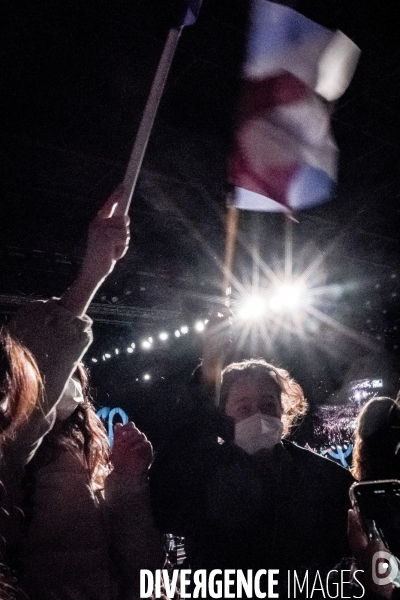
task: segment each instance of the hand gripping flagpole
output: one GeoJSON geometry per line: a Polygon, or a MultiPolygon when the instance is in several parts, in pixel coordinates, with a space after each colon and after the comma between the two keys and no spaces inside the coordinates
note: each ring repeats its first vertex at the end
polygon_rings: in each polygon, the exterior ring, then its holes
{"type": "Polygon", "coordinates": [[[162,54],[146,105],[130,157],[123,182],[124,192],[118,206],[118,211],[122,214],[128,214],[132,197],[134,192],[144,156],[150,136],[157,111],[162,95],[170,68],[177,46],[181,33],[182,27],[170,29],[162,54]]]}

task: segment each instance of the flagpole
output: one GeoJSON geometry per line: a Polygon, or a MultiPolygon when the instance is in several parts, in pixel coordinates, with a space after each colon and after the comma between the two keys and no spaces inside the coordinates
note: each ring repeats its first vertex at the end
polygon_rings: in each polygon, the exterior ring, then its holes
{"type": "Polygon", "coordinates": [[[233,261],[236,243],[239,211],[233,204],[229,202],[227,207],[226,224],[225,256],[224,265],[222,291],[224,306],[229,308],[230,304],[231,288],[231,280],[233,261]]]}
{"type": "MultiPolygon", "coordinates": [[[[225,308],[230,309],[231,290],[232,270],[237,236],[239,213],[238,209],[234,205],[230,198],[227,203],[226,225],[225,254],[223,272],[222,295],[222,302],[225,308]]],[[[223,367],[223,358],[220,356],[215,368],[215,403],[218,407],[219,401],[220,390],[221,384],[221,375],[223,367]]]]}
{"type": "Polygon", "coordinates": [[[118,211],[124,214],[128,214],[132,198],[134,192],[144,156],[151,133],[159,104],[162,96],[166,81],[182,30],[182,27],[170,29],[151,89],[145,108],[130,157],[123,182],[124,194],[119,202],[118,211]]]}

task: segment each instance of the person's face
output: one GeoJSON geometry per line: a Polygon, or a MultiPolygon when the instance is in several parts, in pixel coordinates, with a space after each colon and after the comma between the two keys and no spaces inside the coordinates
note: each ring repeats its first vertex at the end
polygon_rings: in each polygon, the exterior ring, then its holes
{"type": "Polygon", "coordinates": [[[276,382],[271,378],[266,378],[262,381],[255,380],[250,377],[245,376],[236,382],[231,386],[225,407],[225,414],[233,419],[235,423],[239,422],[258,413],[276,417],[280,419],[282,415],[282,410],[280,400],[281,392],[276,382]]]}

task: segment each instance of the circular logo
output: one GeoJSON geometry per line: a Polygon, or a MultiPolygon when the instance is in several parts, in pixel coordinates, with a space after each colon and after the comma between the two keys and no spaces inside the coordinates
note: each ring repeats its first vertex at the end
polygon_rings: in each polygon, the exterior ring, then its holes
{"type": "Polygon", "coordinates": [[[383,586],[393,583],[398,573],[398,564],[396,558],[388,552],[384,551],[378,551],[373,555],[372,562],[372,577],[375,584],[383,586]]]}

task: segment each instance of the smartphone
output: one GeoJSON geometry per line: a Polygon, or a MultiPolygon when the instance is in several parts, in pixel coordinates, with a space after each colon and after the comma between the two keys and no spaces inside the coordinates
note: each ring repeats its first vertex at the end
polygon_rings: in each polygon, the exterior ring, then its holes
{"type": "Polygon", "coordinates": [[[400,557],[400,480],[382,480],[380,481],[369,481],[353,484],[350,489],[350,496],[353,506],[357,511],[360,516],[365,531],[370,539],[380,540],[399,561],[400,557]]]}

